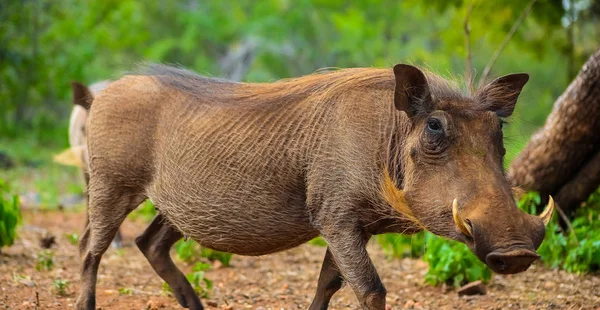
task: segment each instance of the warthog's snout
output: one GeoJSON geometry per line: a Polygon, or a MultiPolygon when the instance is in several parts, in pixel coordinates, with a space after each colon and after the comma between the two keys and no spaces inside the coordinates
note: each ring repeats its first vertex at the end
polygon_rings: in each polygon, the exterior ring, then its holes
{"type": "Polygon", "coordinates": [[[541,257],[533,251],[525,249],[519,249],[506,252],[501,252],[497,251],[490,253],[486,256],[486,264],[495,272],[501,274],[512,274],[522,272],[528,269],[532,263],[541,257]]]}
{"type": "Polygon", "coordinates": [[[512,212],[505,210],[505,217],[498,217],[480,216],[486,212],[475,212],[480,215],[462,216],[459,212],[457,198],[452,202],[452,215],[457,228],[464,237],[462,241],[466,243],[477,256],[495,272],[501,274],[512,274],[526,271],[532,263],[541,258],[535,251],[542,243],[545,233],[545,227],[550,221],[554,208],[554,200],[550,197],[548,206],[540,216],[535,216],[524,213],[512,205],[512,212]]]}

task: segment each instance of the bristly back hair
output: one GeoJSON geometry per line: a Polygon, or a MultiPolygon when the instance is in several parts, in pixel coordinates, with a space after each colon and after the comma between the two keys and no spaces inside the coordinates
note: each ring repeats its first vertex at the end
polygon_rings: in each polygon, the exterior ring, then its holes
{"type": "MultiPolygon", "coordinates": [[[[241,99],[256,100],[260,98],[265,102],[285,102],[294,98],[314,96],[331,98],[341,96],[351,90],[359,90],[376,89],[394,91],[395,81],[392,69],[366,68],[350,68],[346,69],[330,68],[324,68],[306,76],[284,79],[271,83],[243,83],[226,80],[221,78],[205,77],[179,66],[150,63],[141,63],[137,70],[128,74],[152,76],[161,84],[167,87],[179,90],[193,97],[201,98],[208,92],[217,91],[224,92],[229,91],[231,96],[241,99]]],[[[478,90],[470,98],[455,79],[448,79],[426,70],[422,69],[427,79],[432,97],[437,104],[436,109],[470,112],[481,111],[489,109],[491,104],[506,102],[513,94],[501,85],[493,87],[488,85],[478,90]]]]}

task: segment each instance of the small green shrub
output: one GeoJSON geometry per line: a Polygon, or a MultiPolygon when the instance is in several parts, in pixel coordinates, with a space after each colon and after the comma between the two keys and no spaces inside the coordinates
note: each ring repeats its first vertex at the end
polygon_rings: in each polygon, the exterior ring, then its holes
{"type": "Polygon", "coordinates": [[[199,297],[206,298],[209,296],[209,292],[213,286],[213,282],[205,277],[205,271],[209,269],[210,265],[205,263],[197,262],[193,267],[191,272],[186,277],[191,284],[195,291],[199,296],[199,297]]]}
{"type": "Polygon", "coordinates": [[[17,195],[9,195],[9,186],[0,178],[0,249],[5,246],[12,246],[16,237],[16,229],[21,219],[21,214],[19,206],[19,200],[17,195]]]}
{"type": "Polygon", "coordinates": [[[179,259],[189,264],[195,261],[199,260],[201,251],[200,247],[197,243],[190,239],[186,240],[179,240],[175,245],[175,250],[179,259]]]}
{"type": "MultiPolygon", "coordinates": [[[[538,250],[542,260],[548,267],[564,269],[569,272],[581,274],[600,270],[600,192],[597,191],[590,196],[587,202],[578,209],[571,223],[574,231],[564,232],[558,223],[558,217],[556,214],[546,229],[546,236],[544,241],[538,250]]],[[[537,199],[532,199],[534,204],[539,208],[539,195],[537,199]]],[[[532,197],[536,197],[537,193],[527,193],[532,197]]]]}
{"type": "Polygon", "coordinates": [[[441,238],[429,233],[425,236],[427,249],[425,253],[424,259],[429,265],[429,269],[425,277],[425,281],[432,285],[437,285],[445,283],[457,287],[473,281],[480,280],[487,282],[491,277],[492,271],[484,264],[469,250],[467,246],[461,243],[441,238]]]}
{"type": "Polygon", "coordinates": [[[60,296],[64,296],[68,295],[69,283],[67,280],[61,279],[60,278],[53,281],[53,287],[55,294],[60,296]]]}
{"type": "Polygon", "coordinates": [[[48,271],[52,270],[54,261],[53,254],[54,253],[50,250],[43,250],[38,253],[37,257],[36,270],[41,271],[48,271]]]}
{"type": "MultiPolygon", "coordinates": [[[[186,277],[199,297],[206,298],[209,296],[209,292],[213,287],[213,282],[209,279],[205,277],[205,271],[210,269],[210,265],[202,262],[197,262],[192,268],[192,272],[188,273],[186,277]]],[[[163,294],[168,295],[172,294],[173,292],[172,288],[164,281],[162,285],[162,290],[163,294]]]]}
{"type": "Polygon", "coordinates": [[[207,248],[201,248],[201,257],[203,257],[207,259],[212,262],[213,261],[220,261],[223,266],[228,267],[230,264],[233,255],[230,253],[218,251],[207,248]]]}
{"type": "Polygon", "coordinates": [[[430,284],[435,286],[445,283],[449,285],[457,287],[476,280],[482,280],[486,283],[491,277],[491,270],[476,257],[464,244],[436,236],[428,232],[420,232],[413,235],[389,234],[385,234],[377,236],[378,242],[390,258],[404,258],[408,257],[413,258],[422,257],[428,263],[429,267],[428,271],[425,277],[425,281],[430,284]]]}
{"type": "Polygon", "coordinates": [[[223,266],[229,266],[232,258],[232,253],[222,252],[202,247],[197,243],[191,239],[189,240],[182,240],[178,241],[175,245],[175,249],[179,259],[189,264],[200,260],[204,258],[208,259],[209,261],[213,261],[217,260],[221,262],[223,266]]]}
{"type": "Polygon", "coordinates": [[[425,252],[425,232],[421,232],[413,235],[391,234],[393,233],[378,235],[376,239],[388,257],[389,258],[402,258],[409,257],[413,258],[422,257],[425,252]]]}

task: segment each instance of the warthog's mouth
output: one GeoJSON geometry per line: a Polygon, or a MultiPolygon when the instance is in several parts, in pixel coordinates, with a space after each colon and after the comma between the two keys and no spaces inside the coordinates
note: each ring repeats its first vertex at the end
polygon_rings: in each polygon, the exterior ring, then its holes
{"type": "Polygon", "coordinates": [[[534,262],[540,258],[538,254],[532,251],[525,249],[519,249],[506,252],[495,251],[488,254],[485,261],[488,267],[498,274],[512,274],[526,271],[531,265],[534,262]]]}

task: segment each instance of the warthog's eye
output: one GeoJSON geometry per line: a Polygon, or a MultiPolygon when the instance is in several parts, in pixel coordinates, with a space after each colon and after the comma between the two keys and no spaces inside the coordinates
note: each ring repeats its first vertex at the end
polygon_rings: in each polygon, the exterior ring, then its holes
{"type": "Polygon", "coordinates": [[[433,134],[442,134],[443,132],[443,128],[440,120],[436,118],[429,118],[427,122],[427,131],[433,134]]]}

